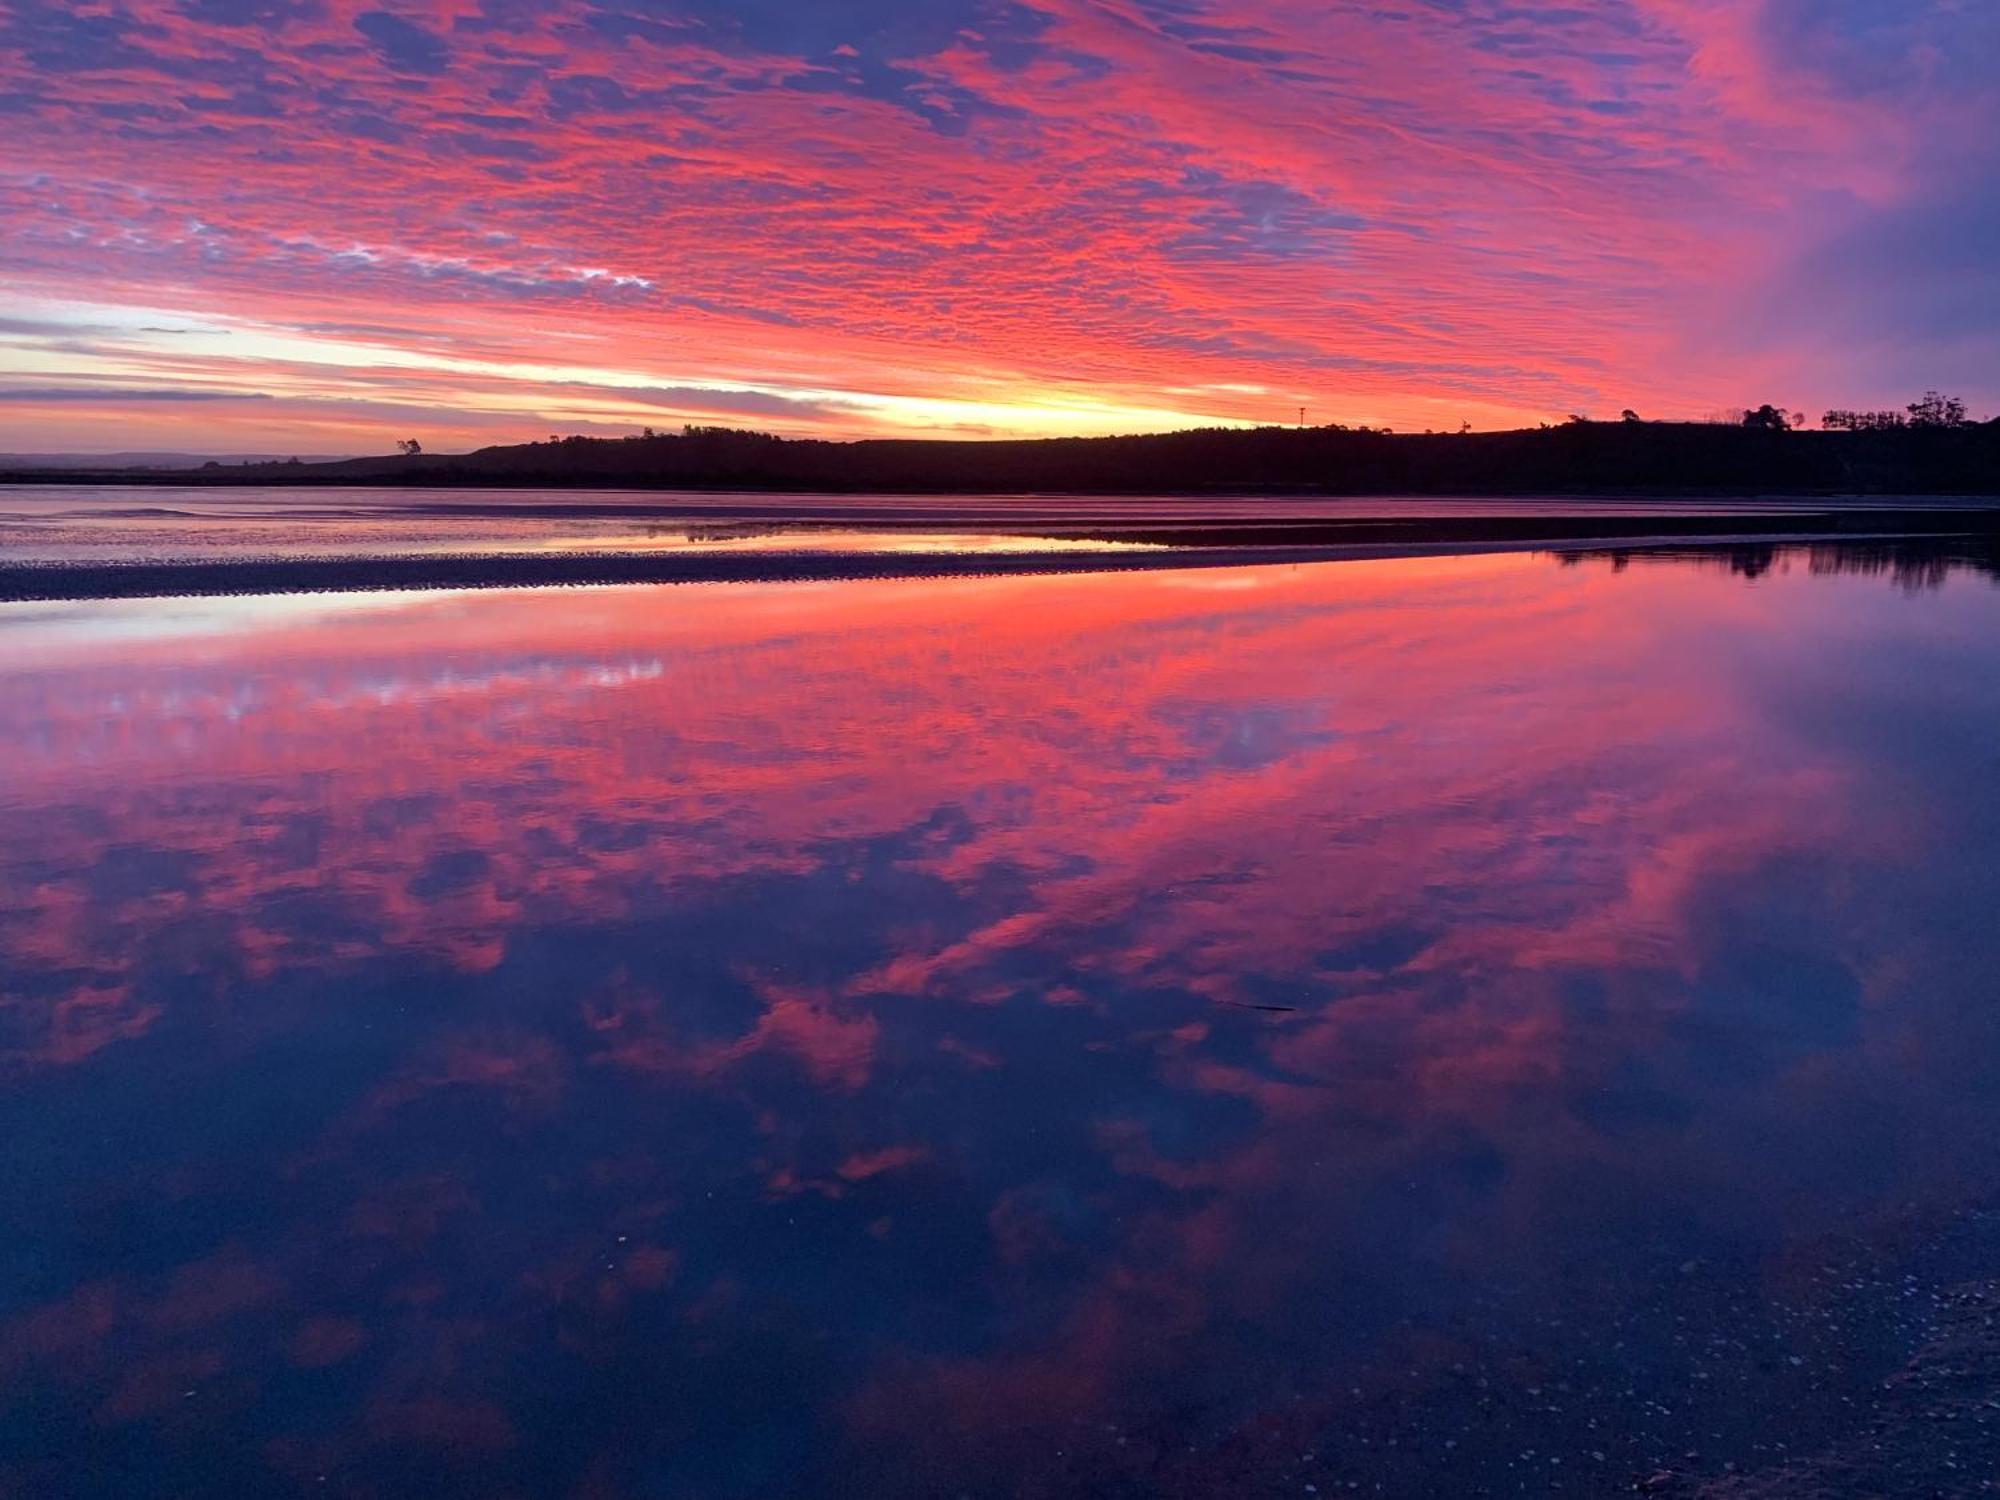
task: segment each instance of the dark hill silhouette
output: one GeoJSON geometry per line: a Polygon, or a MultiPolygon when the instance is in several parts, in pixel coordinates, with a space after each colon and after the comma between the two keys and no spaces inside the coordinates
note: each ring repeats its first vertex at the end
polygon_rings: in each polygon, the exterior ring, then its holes
{"type": "MultiPolygon", "coordinates": [[[[1484,434],[1402,435],[1337,427],[1198,430],[1147,436],[1034,440],[793,440],[721,428],[691,428],[681,434],[613,439],[572,437],[451,455],[419,453],[327,463],[246,464],[187,471],[64,471],[61,479],[135,483],[294,484],[684,488],[864,493],[1254,493],[1486,495],[1631,492],[1669,494],[2000,494],[2000,424],[1818,432],[1628,420],[1484,434]]],[[[53,478],[50,474],[14,470],[0,479],[53,478]]]]}

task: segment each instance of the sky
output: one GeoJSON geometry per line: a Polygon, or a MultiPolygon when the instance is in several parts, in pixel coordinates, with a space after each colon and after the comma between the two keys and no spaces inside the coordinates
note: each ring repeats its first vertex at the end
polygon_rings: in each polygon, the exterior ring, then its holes
{"type": "Polygon", "coordinates": [[[696,422],[827,437],[1050,435],[1307,421],[1440,429],[1516,427],[1581,414],[1692,417],[1767,401],[1793,408],[1898,405],[1939,386],[1990,416],[2000,397],[2000,7],[1982,0],[900,0],[0,0],[0,449],[381,452],[408,436],[433,449],[696,422]]]}

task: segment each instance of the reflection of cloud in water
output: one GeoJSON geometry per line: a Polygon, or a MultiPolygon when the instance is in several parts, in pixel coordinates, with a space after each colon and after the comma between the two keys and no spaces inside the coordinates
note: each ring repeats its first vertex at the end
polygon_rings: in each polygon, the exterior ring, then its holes
{"type": "Polygon", "coordinates": [[[441,591],[411,591],[395,597],[371,593],[277,595],[47,603],[16,602],[0,605],[0,641],[11,655],[57,650],[66,645],[88,650],[123,641],[157,641],[283,628],[360,614],[399,610],[452,595],[441,591]]]}
{"type": "MultiPolygon", "coordinates": [[[[1486,559],[1217,574],[406,598],[201,637],[47,635],[0,667],[0,959],[18,1245],[0,1372],[69,1451],[173,1470],[210,1491],[314,1482],[478,1494],[525,1481],[558,1493],[954,1492],[987,1476],[1017,1492],[1260,1484],[1390,1409],[1440,1423],[1558,1377],[1574,1390],[1421,1449],[1434,1474],[1489,1485],[1526,1445],[1633,1466],[1713,1432],[1805,1443],[1845,1413],[1843,1375],[1697,1382],[1702,1336],[1781,1338],[1756,1268],[1899,1204],[1953,1207],[1989,1191],[1995,1042],[1981,954],[2000,811],[1974,728],[1994,723],[1996,594],[1951,583],[1916,600],[1869,580],[1486,559]],[[1738,1267],[1727,1323],[1692,1264],[1738,1267]],[[1596,1359],[1636,1394],[1590,1409],[1596,1359]]],[[[1339,1474],[1396,1481],[1401,1460],[1348,1443],[1339,1474]]]]}

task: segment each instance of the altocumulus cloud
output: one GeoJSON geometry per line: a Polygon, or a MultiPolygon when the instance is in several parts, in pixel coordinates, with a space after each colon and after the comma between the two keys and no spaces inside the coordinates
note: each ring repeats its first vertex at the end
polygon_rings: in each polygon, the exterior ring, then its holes
{"type": "MultiPolygon", "coordinates": [[[[58,352],[57,309],[128,298],[88,316],[125,328],[139,307],[336,343],[349,328],[380,348],[294,360],[249,337],[214,367],[159,357],[153,379],[269,391],[286,401],[390,391],[422,369],[428,398],[474,422],[515,410],[532,433],[544,391],[571,378],[640,400],[821,432],[964,420],[1050,432],[1060,411],[1109,431],[1181,419],[1271,420],[1304,403],[1325,417],[1409,427],[1532,421],[1570,411],[1691,413],[1750,398],[1807,406],[1882,403],[1953,378],[1982,405],[2000,400],[2000,306],[1988,251],[2000,217],[2000,7],[1963,0],[1607,0],[1587,6],[1483,0],[229,0],[11,0],[0,7],[0,107],[10,118],[0,182],[0,245],[17,347],[58,352]],[[878,393],[889,401],[786,397],[799,390],[878,393]]],[[[147,399],[208,401],[221,439],[229,391],[137,397],[129,358],[63,349],[66,409],[147,399]]]]}
{"type": "Polygon", "coordinates": [[[354,28],[370,42],[379,56],[393,68],[418,74],[436,74],[444,71],[450,59],[449,48],[442,38],[421,26],[390,12],[377,10],[363,13],[354,20],[354,28]]]}

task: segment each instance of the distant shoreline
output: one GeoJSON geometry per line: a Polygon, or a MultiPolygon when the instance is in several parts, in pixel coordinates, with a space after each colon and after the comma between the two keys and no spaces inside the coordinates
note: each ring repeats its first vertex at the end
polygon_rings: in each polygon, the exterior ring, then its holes
{"type": "Polygon", "coordinates": [[[651,553],[479,554],[116,563],[0,563],[0,603],[265,595],[674,584],[779,583],[1144,572],[1526,553],[1628,557],[1699,551],[1746,564],[1746,570],[1786,549],[1833,548],[1899,561],[1934,559],[1978,565],[2000,576],[2000,514],[1974,512],[1978,525],[1928,531],[1667,531],[1512,538],[1498,536],[1310,543],[1214,542],[1129,552],[861,553],[660,554],[651,553]]]}
{"type": "Polygon", "coordinates": [[[2000,421],[1859,431],[1792,431],[1753,426],[1580,421],[1511,432],[1402,434],[1345,427],[1217,429],[1116,437],[988,440],[876,439],[836,442],[716,428],[618,438],[572,436],[453,454],[415,452],[328,462],[214,464],[194,469],[37,469],[19,464],[0,472],[0,483],[195,487],[359,485],[551,490],[609,488],[755,493],[991,495],[1029,493],[1076,495],[1448,496],[1583,495],[1700,499],[1747,495],[2000,496],[2000,421]]]}

